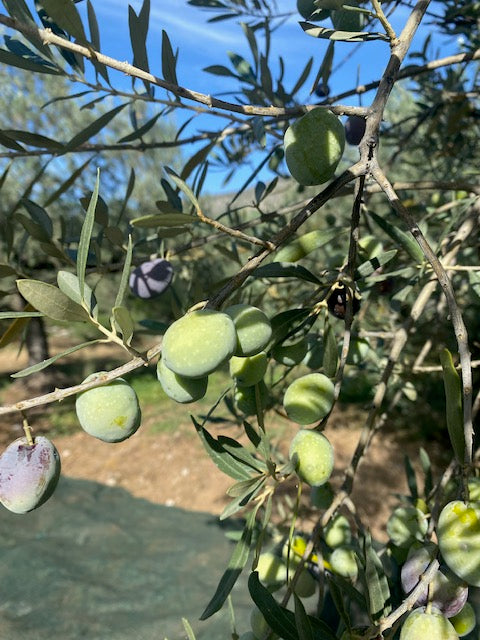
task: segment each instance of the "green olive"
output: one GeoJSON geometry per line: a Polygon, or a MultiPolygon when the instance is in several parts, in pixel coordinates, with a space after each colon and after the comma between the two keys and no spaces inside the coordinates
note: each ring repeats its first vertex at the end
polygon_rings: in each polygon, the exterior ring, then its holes
{"type": "Polygon", "coordinates": [[[301,429],[292,440],[289,451],[289,457],[296,465],[296,472],[300,479],[312,486],[318,486],[323,484],[328,481],[333,470],[334,460],[334,454],[332,445],[326,437],[321,433],[314,431],[305,429],[301,429]]]}
{"type": "Polygon", "coordinates": [[[319,185],[331,179],[342,156],[345,145],[345,131],[343,125],[336,115],[327,109],[319,108],[314,108],[301,117],[288,127],[284,137],[285,160],[292,176],[302,185],[319,185]]]}

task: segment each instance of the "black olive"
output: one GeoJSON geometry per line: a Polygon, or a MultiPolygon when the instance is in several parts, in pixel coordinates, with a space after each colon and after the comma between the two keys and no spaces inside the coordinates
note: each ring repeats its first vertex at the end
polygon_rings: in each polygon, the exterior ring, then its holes
{"type": "Polygon", "coordinates": [[[327,300],[327,305],[330,313],[337,318],[341,319],[345,319],[347,306],[348,294],[352,295],[352,312],[354,316],[360,310],[360,298],[357,292],[349,292],[348,288],[342,283],[338,283],[333,286],[327,300]]]}

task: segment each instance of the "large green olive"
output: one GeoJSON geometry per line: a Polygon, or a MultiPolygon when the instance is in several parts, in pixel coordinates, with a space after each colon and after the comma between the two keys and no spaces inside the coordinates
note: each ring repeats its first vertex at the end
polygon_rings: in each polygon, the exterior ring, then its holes
{"type": "MultiPolygon", "coordinates": [[[[89,434],[106,442],[120,442],[131,436],[140,427],[141,413],[137,396],[133,388],[123,378],[118,378],[103,385],[84,391],[77,396],[75,407],[78,419],[82,428],[89,434]]],[[[89,381],[105,372],[99,372],[87,377],[84,382],[89,381]]]]}
{"type": "Polygon", "coordinates": [[[452,571],[470,585],[480,587],[480,503],[469,502],[468,503],[458,500],[447,503],[442,510],[438,519],[437,534],[440,551],[445,562],[452,571]]]}
{"type": "Polygon", "coordinates": [[[176,402],[184,404],[193,402],[203,398],[206,392],[208,384],[208,376],[201,378],[188,378],[179,375],[170,370],[165,364],[162,358],[157,362],[157,377],[166,395],[176,402]]]}
{"type": "Polygon", "coordinates": [[[333,470],[334,460],[334,454],[332,446],[328,439],[321,433],[312,430],[302,429],[296,434],[291,443],[289,451],[289,457],[296,465],[296,471],[299,478],[312,486],[316,486],[321,485],[328,481],[333,470]]]}
{"type": "Polygon", "coordinates": [[[285,160],[292,176],[302,185],[316,185],[321,184],[331,179],[342,156],[345,145],[345,131],[342,123],[331,111],[321,108],[315,108],[305,114],[288,127],[284,137],[285,160]]]}
{"type": "Polygon", "coordinates": [[[401,629],[400,640],[458,640],[458,637],[452,624],[441,613],[433,608],[428,614],[423,606],[412,611],[405,620],[401,629]]]}
{"type": "Polygon", "coordinates": [[[173,323],[167,330],[163,338],[162,351],[162,358],[169,369],[181,376],[193,378],[200,378],[206,376],[214,371],[232,356],[236,347],[237,337],[234,324],[230,316],[224,313],[208,309],[191,311],[173,323]]]}
{"type": "Polygon", "coordinates": [[[289,386],[284,395],[283,404],[287,414],[290,419],[303,425],[311,424],[320,420],[327,415],[333,406],[334,398],[334,386],[332,381],[328,377],[323,374],[317,373],[311,373],[296,379],[289,386]]]}

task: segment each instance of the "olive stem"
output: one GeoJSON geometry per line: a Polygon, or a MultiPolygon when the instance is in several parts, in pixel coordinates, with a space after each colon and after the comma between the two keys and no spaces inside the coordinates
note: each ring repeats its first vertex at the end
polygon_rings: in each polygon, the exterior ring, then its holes
{"type": "Polygon", "coordinates": [[[32,428],[28,423],[28,422],[27,418],[23,418],[23,428],[27,442],[29,446],[33,446],[34,444],[34,439],[32,435],[32,428]]]}
{"type": "Polygon", "coordinates": [[[380,0],[371,0],[375,11],[375,15],[382,25],[390,41],[392,47],[397,43],[397,37],[395,32],[393,28],[387,18],[384,12],[380,0]]]}

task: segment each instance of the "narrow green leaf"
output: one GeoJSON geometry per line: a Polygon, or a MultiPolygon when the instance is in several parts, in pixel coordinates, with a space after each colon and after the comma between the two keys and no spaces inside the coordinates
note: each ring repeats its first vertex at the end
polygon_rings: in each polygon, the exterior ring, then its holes
{"type": "Polygon", "coordinates": [[[339,237],[341,234],[346,233],[346,229],[335,228],[311,231],[295,239],[291,242],[281,247],[276,256],[277,262],[296,262],[315,250],[327,244],[334,239],[339,237]]]}
{"type": "Polygon", "coordinates": [[[418,499],[418,490],[415,471],[411,462],[408,455],[404,455],[404,462],[407,481],[411,496],[414,501],[418,499]]]}
{"type": "Polygon", "coordinates": [[[189,159],[185,164],[181,172],[180,176],[182,180],[186,180],[197,166],[204,162],[210,152],[214,147],[216,143],[216,140],[213,140],[199,150],[192,156],[189,159]]]}
{"type": "Polygon", "coordinates": [[[424,260],[424,256],[422,250],[412,236],[392,224],[385,218],[371,211],[367,211],[369,215],[394,242],[406,251],[416,264],[421,264],[424,260]]]}
{"type": "Polygon", "coordinates": [[[129,179],[122,204],[117,220],[117,226],[119,225],[126,209],[129,199],[133,191],[135,184],[135,172],[133,168],[131,168],[129,179]]]}
{"type": "Polygon", "coordinates": [[[235,69],[243,81],[247,82],[250,84],[255,84],[256,80],[254,72],[251,66],[247,60],[241,56],[229,50],[227,53],[235,69]]]}
{"type": "Polygon", "coordinates": [[[4,263],[0,263],[0,278],[8,277],[16,274],[16,270],[12,267],[9,265],[4,263]]]}
{"type": "Polygon", "coordinates": [[[126,103],[114,108],[108,112],[103,114],[96,120],[90,124],[84,129],[74,136],[69,142],[65,144],[64,151],[70,151],[79,147],[103,129],[126,105],[126,103]]]}
{"type": "Polygon", "coordinates": [[[382,266],[386,264],[395,257],[398,252],[396,249],[394,249],[385,252],[377,256],[373,257],[361,264],[359,266],[356,271],[355,278],[357,279],[366,278],[382,266]]]}
{"type": "MultiPolygon", "coordinates": [[[[145,71],[149,72],[149,66],[146,42],[149,24],[150,0],[144,0],[142,7],[138,16],[130,5],[128,14],[130,37],[133,54],[133,65],[145,71]]],[[[148,82],[144,81],[147,92],[151,89],[148,82]]]]}
{"type": "Polygon", "coordinates": [[[391,609],[390,600],[390,592],[387,579],[381,561],[378,556],[373,547],[370,534],[365,535],[363,548],[365,563],[365,580],[368,597],[369,613],[371,617],[372,621],[376,621],[384,615],[388,614],[391,609]]]}
{"type": "Polygon", "coordinates": [[[45,314],[37,311],[21,311],[17,312],[13,311],[8,311],[4,312],[0,312],[0,320],[11,319],[24,318],[41,317],[45,314]]]}
{"type": "Polygon", "coordinates": [[[182,623],[183,625],[188,638],[188,640],[196,640],[195,635],[193,631],[191,626],[186,618],[182,618],[182,623]]]}
{"type": "Polygon", "coordinates": [[[243,480],[250,479],[251,475],[249,467],[241,462],[225,450],[221,444],[201,425],[191,416],[195,428],[208,454],[217,467],[224,473],[237,480],[243,480]]]}
{"type": "Polygon", "coordinates": [[[122,335],[123,342],[127,345],[130,345],[133,336],[134,330],[134,324],[130,313],[126,307],[121,306],[117,306],[112,309],[112,317],[115,327],[119,330],[122,335]]]}
{"type": "Polygon", "coordinates": [[[258,267],[252,275],[255,278],[274,278],[278,277],[287,278],[294,278],[318,284],[322,283],[314,274],[304,267],[302,265],[278,262],[272,262],[272,263],[258,267]]]}
{"type": "Polygon", "coordinates": [[[166,172],[173,181],[181,191],[185,194],[192,204],[196,210],[199,210],[200,208],[198,201],[192,190],[190,188],[183,179],[175,173],[172,169],[168,167],[164,167],[166,172]]]}
{"type": "Polygon", "coordinates": [[[100,171],[98,169],[94,190],[88,207],[86,212],[85,219],[83,223],[77,252],[77,275],[79,283],[79,290],[81,299],[83,300],[84,296],[85,273],[88,257],[91,238],[94,224],[95,212],[99,190],[100,171]]]}
{"type": "Polygon", "coordinates": [[[74,302],[55,286],[40,281],[27,279],[17,280],[17,286],[20,293],[35,309],[52,319],[60,321],[84,322],[88,320],[88,315],[84,308],[74,302]]]}
{"type": "Polygon", "coordinates": [[[96,299],[94,294],[90,287],[85,282],[84,285],[83,299],[80,290],[80,286],[78,277],[72,273],[62,270],[60,270],[57,275],[57,283],[60,290],[73,301],[82,307],[82,301],[85,302],[90,314],[93,318],[97,318],[98,314],[98,308],[96,299]]]}
{"type": "Polygon", "coordinates": [[[303,86],[307,79],[313,65],[313,57],[310,57],[300,76],[294,86],[291,92],[291,95],[294,96],[297,91],[303,86]]]}
{"type": "Polygon", "coordinates": [[[168,82],[175,85],[178,85],[176,70],[177,57],[174,53],[170,40],[166,31],[162,29],[162,70],[163,78],[168,82]]]}
{"type": "Polygon", "coordinates": [[[424,484],[423,495],[428,496],[433,488],[433,478],[432,467],[429,455],[422,446],[419,451],[419,455],[420,461],[424,475],[424,484]]]}
{"type": "Polygon", "coordinates": [[[324,372],[327,377],[334,378],[337,372],[338,360],[338,350],[336,337],[333,328],[328,321],[325,324],[323,335],[323,358],[322,365],[324,372]]]}
{"type": "Polygon", "coordinates": [[[218,435],[218,443],[227,451],[240,460],[251,467],[258,472],[262,472],[266,470],[266,465],[264,461],[256,458],[236,440],[224,435],[218,435]]]}
{"type": "MultiPolygon", "coordinates": [[[[256,496],[257,496],[260,490],[265,485],[266,477],[257,478],[247,481],[242,481],[233,485],[235,488],[233,492],[242,490],[239,485],[243,485],[243,491],[238,495],[225,507],[220,515],[219,519],[224,520],[230,517],[241,509],[242,509],[256,496]]],[[[232,489],[231,487],[227,493],[232,489]]]]}
{"type": "Polygon", "coordinates": [[[53,233],[53,224],[51,219],[45,209],[27,198],[21,200],[21,204],[23,204],[29,213],[33,221],[42,227],[45,232],[46,236],[51,240],[53,233]]]}
{"type": "Polygon", "coordinates": [[[446,418],[448,431],[450,439],[455,456],[460,464],[464,463],[465,449],[464,426],[463,418],[462,397],[462,385],[460,377],[453,363],[452,355],[447,349],[443,349],[440,354],[440,360],[443,371],[444,384],[446,401],[446,418]]]}
{"type": "Polygon", "coordinates": [[[128,286],[131,267],[133,251],[132,235],[128,235],[128,240],[127,249],[120,283],[115,300],[114,307],[118,307],[122,306],[128,286]]]}
{"type": "Polygon", "coordinates": [[[11,375],[12,378],[22,378],[30,375],[39,371],[43,370],[61,358],[81,349],[100,342],[100,340],[92,340],[75,346],[68,349],[36,364],[28,367],[16,373],[11,375]]]}
{"type": "Polygon", "coordinates": [[[480,272],[473,271],[469,271],[468,273],[469,281],[470,286],[475,295],[480,298],[480,272]]]}
{"type": "Polygon", "coordinates": [[[82,44],[87,44],[87,40],[82,21],[74,2],[71,0],[42,0],[43,7],[50,18],[65,31],[72,36],[82,44]]]}
{"type": "Polygon", "coordinates": [[[300,598],[293,592],[294,600],[294,609],[295,621],[299,640],[314,640],[312,628],[307,614],[304,606],[300,598]]]}
{"type": "Polygon", "coordinates": [[[69,178],[63,182],[57,190],[45,201],[44,206],[46,207],[59,198],[62,194],[66,192],[70,187],[83,172],[86,167],[88,166],[92,159],[93,158],[88,158],[85,162],[76,169],[69,178]]]}
{"type": "Polygon", "coordinates": [[[4,146],[9,149],[22,152],[26,152],[26,149],[5,133],[2,131],[0,131],[0,144],[4,146]]]}
{"type": "Polygon", "coordinates": [[[230,69],[222,65],[211,65],[204,68],[203,71],[214,75],[222,76],[226,76],[230,77],[239,78],[239,76],[231,71],[230,69]]]}
{"type": "Polygon", "coordinates": [[[40,242],[48,242],[50,239],[47,233],[43,227],[39,224],[30,219],[29,217],[19,212],[15,213],[15,219],[19,221],[31,237],[40,242]]]}
{"type": "Polygon", "coordinates": [[[125,136],[118,140],[118,143],[127,143],[142,137],[144,135],[153,127],[158,119],[162,115],[161,111],[154,116],[150,119],[143,125],[131,133],[125,136]]]}
{"type": "Polygon", "coordinates": [[[27,58],[16,55],[4,49],[0,49],[0,63],[33,72],[57,75],[62,74],[62,70],[59,68],[47,62],[41,63],[33,62],[27,58]]]}
{"type": "Polygon", "coordinates": [[[280,606],[271,594],[261,583],[258,577],[258,573],[255,571],[249,575],[248,585],[249,591],[252,598],[256,605],[260,610],[267,623],[274,632],[278,634],[285,640],[300,640],[296,629],[295,618],[293,613],[280,606]]]}
{"type": "Polygon", "coordinates": [[[381,33],[345,31],[342,31],[329,28],[320,27],[307,22],[299,22],[300,25],[306,34],[316,38],[324,39],[328,39],[336,41],[353,42],[360,42],[376,40],[388,41],[389,39],[385,34],[381,33]]]}
{"type": "Polygon", "coordinates": [[[21,143],[31,146],[46,149],[63,150],[63,143],[57,141],[43,135],[26,131],[10,129],[5,129],[2,133],[21,143]]]}
{"type": "MultiPolygon", "coordinates": [[[[100,33],[98,23],[93,5],[90,0],[87,0],[87,14],[90,34],[90,38],[93,48],[97,51],[101,51],[100,33]]],[[[95,58],[91,58],[91,61],[97,71],[104,79],[108,84],[109,82],[108,68],[103,64],[99,62],[95,58]]]]}
{"type": "Polygon", "coordinates": [[[188,214],[176,213],[166,214],[160,213],[158,214],[150,214],[135,218],[130,221],[132,226],[141,228],[162,227],[175,227],[193,224],[197,220],[188,214]]]}
{"type": "Polygon", "coordinates": [[[242,535],[234,550],[227,567],[218,585],[216,592],[200,617],[201,620],[205,620],[218,611],[223,605],[246,564],[248,559],[257,512],[260,506],[259,502],[248,515],[242,535]]]}

